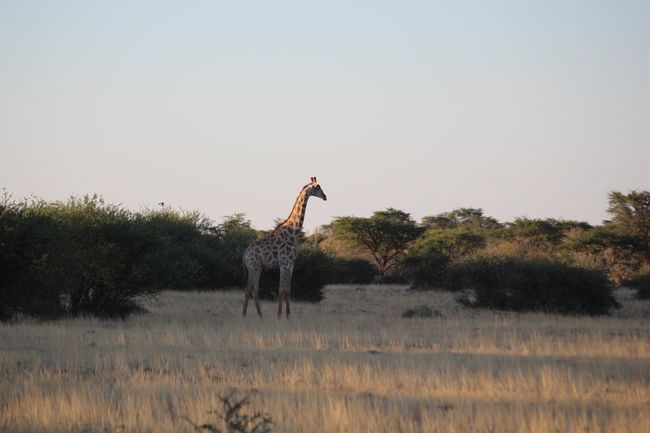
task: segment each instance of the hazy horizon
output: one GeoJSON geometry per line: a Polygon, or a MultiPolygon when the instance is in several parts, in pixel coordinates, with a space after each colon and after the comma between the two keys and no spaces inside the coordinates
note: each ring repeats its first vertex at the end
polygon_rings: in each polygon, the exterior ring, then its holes
{"type": "Polygon", "coordinates": [[[340,215],[366,216],[390,206],[406,211],[416,219],[462,207],[475,207],[504,222],[518,217],[575,219],[598,225],[606,217],[608,191],[650,190],[650,3],[642,1],[496,2],[331,2],[314,6],[303,2],[251,3],[120,1],[105,4],[76,1],[0,1],[0,185],[17,198],[33,195],[49,200],[64,200],[71,195],[97,194],[135,210],[162,202],[179,209],[198,210],[217,222],[227,215],[244,212],[257,229],[272,228],[274,219],[286,217],[301,186],[317,175],[329,201],[310,200],[304,227],[310,231],[340,215]]]}

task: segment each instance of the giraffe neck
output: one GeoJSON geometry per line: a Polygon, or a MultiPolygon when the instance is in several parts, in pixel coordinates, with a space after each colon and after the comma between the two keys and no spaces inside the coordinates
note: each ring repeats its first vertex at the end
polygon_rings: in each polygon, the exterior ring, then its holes
{"type": "Polygon", "coordinates": [[[307,186],[302,189],[295,202],[291,212],[287,219],[277,228],[285,228],[294,230],[296,232],[302,230],[306,208],[309,197],[308,190],[307,186]]]}

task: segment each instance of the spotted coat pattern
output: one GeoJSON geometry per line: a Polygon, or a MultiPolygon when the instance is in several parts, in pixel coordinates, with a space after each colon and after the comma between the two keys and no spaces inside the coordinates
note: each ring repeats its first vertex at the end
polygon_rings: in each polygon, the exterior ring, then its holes
{"type": "Polygon", "coordinates": [[[242,313],[245,317],[249,300],[253,298],[259,316],[262,316],[258,299],[259,287],[259,280],[263,269],[280,268],[280,276],[278,317],[281,316],[283,299],[286,304],[286,316],[289,317],[290,313],[289,297],[294,264],[297,256],[296,247],[296,239],[298,234],[302,230],[307,203],[310,196],[315,196],[327,201],[327,198],[314,176],[309,183],[302,188],[295,202],[289,217],[271,233],[265,237],[257,240],[247,247],[244,253],[243,259],[248,275],[248,281],[245,290],[245,297],[242,313]]]}

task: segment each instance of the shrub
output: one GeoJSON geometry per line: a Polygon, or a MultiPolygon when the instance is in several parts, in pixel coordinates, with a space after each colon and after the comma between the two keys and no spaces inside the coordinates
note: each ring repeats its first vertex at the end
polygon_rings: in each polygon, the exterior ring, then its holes
{"type": "Polygon", "coordinates": [[[107,204],[97,196],[72,198],[66,202],[47,202],[37,199],[15,203],[5,200],[0,207],[0,292],[0,318],[5,320],[18,315],[48,318],[65,314],[107,317],[124,317],[132,312],[143,311],[137,304],[140,298],[176,282],[187,284],[196,281],[200,265],[193,255],[193,245],[201,239],[197,216],[166,211],[135,215],[119,206],[107,204]]]}
{"type": "Polygon", "coordinates": [[[630,287],[637,290],[637,297],[640,299],[650,299],[650,268],[647,267],[639,271],[623,282],[623,285],[630,287]]]}
{"type": "Polygon", "coordinates": [[[447,272],[447,267],[451,261],[471,254],[485,246],[485,237],[476,231],[464,227],[444,229],[434,227],[427,230],[423,236],[413,243],[409,249],[409,253],[402,263],[402,267],[409,280],[414,288],[430,288],[444,285],[447,272]]]}
{"type": "Polygon", "coordinates": [[[447,275],[447,268],[451,260],[448,256],[440,252],[434,250],[431,250],[408,255],[403,261],[401,265],[411,284],[413,289],[422,289],[443,286],[447,275]]]}
{"type": "Polygon", "coordinates": [[[204,432],[213,433],[229,433],[233,432],[246,433],[271,433],[273,424],[272,418],[269,414],[250,409],[250,392],[242,397],[237,395],[236,391],[232,391],[228,394],[224,395],[219,398],[222,404],[221,410],[214,410],[210,412],[214,417],[216,422],[212,423],[196,424],[187,417],[183,417],[193,428],[198,433],[204,432]]]}
{"type": "Polygon", "coordinates": [[[641,238],[617,232],[611,224],[571,233],[565,241],[565,248],[572,253],[577,261],[587,263],[592,263],[605,271],[613,284],[619,285],[632,274],[634,269],[638,269],[643,251],[641,238]]]}
{"type": "Polygon", "coordinates": [[[50,270],[56,257],[53,253],[53,246],[60,238],[54,219],[40,211],[40,207],[30,206],[24,202],[18,203],[5,201],[0,206],[0,320],[7,320],[19,315],[27,315],[42,318],[50,318],[58,316],[64,312],[55,276],[50,270]]]}
{"type": "MultiPolygon", "coordinates": [[[[298,254],[294,267],[294,271],[292,279],[291,298],[298,301],[320,302],[323,298],[323,287],[331,281],[331,275],[332,265],[334,261],[332,257],[326,254],[316,247],[311,247],[303,245],[298,248],[298,254]]],[[[260,285],[260,298],[265,299],[277,299],[279,286],[280,274],[279,270],[276,269],[272,270],[265,270],[262,274],[260,285]]]]}
{"type": "Polygon", "coordinates": [[[155,293],[158,287],[142,271],[141,262],[143,245],[147,246],[151,239],[143,238],[140,227],[131,213],[118,206],[105,204],[102,200],[96,197],[85,197],[81,199],[72,198],[66,203],[56,203],[44,205],[43,210],[54,218],[56,222],[57,239],[51,246],[53,259],[46,271],[54,280],[65,299],[67,312],[73,315],[83,315],[87,314],[103,317],[124,317],[130,313],[143,310],[137,305],[137,299],[143,296],[155,293]]]}
{"type": "Polygon", "coordinates": [[[335,258],[332,263],[332,269],[331,273],[332,277],[330,283],[335,284],[368,284],[373,282],[379,273],[377,267],[368,261],[363,259],[357,259],[335,258]]]}
{"type": "Polygon", "coordinates": [[[142,311],[138,304],[139,298],[153,294],[162,289],[188,289],[225,287],[243,284],[242,254],[245,247],[257,235],[240,213],[228,218],[217,227],[197,212],[179,212],[169,208],[135,213],[105,202],[97,196],[74,197],[65,202],[47,202],[37,199],[15,202],[6,195],[0,199],[0,321],[21,315],[49,318],[67,314],[106,317],[124,317],[130,313],[142,311]]]}
{"type": "Polygon", "coordinates": [[[474,307],[519,311],[537,311],[570,314],[605,314],[618,305],[612,294],[605,274],[600,269],[590,269],[573,266],[546,258],[530,258],[511,256],[488,255],[484,254],[465,258],[453,263],[449,266],[447,284],[454,289],[471,289],[472,296],[464,295],[459,300],[466,305],[474,307]]]}
{"type": "Polygon", "coordinates": [[[235,214],[231,216],[224,218],[223,222],[216,228],[218,239],[218,243],[210,249],[216,256],[212,264],[206,264],[206,268],[211,270],[210,276],[208,281],[206,281],[208,287],[223,287],[238,286],[243,287],[246,283],[246,277],[242,260],[243,254],[246,248],[256,237],[256,231],[253,229],[249,220],[245,218],[243,214],[235,214]]]}

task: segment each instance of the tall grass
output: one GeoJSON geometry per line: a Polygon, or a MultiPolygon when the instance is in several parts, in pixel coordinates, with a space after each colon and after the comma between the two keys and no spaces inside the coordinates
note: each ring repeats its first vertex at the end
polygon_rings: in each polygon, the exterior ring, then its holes
{"type": "MultiPolygon", "coordinates": [[[[409,291],[397,286],[328,286],[321,304],[297,304],[291,321],[240,317],[242,292],[167,292],[146,306],[152,313],[117,322],[80,318],[48,323],[28,322],[0,325],[0,429],[10,432],[121,431],[191,432],[193,428],[184,419],[200,422],[210,418],[209,411],[222,406],[221,397],[230,390],[256,391],[256,404],[272,418],[277,432],[347,432],[351,431],[402,432],[515,432],[584,431],[613,433],[649,431],[650,423],[650,302],[635,300],[632,290],[615,293],[623,306],[610,317],[570,317],[529,313],[498,313],[464,308],[455,302],[453,294],[409,291]],[[404,310],[425,304],[440,313],[431,318],[401,318],[404,310]]],[[[267,311],[276,305],[264,302],[267,311]]]]}

